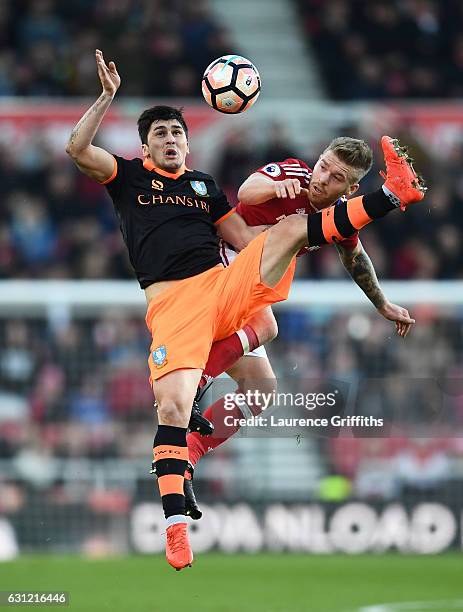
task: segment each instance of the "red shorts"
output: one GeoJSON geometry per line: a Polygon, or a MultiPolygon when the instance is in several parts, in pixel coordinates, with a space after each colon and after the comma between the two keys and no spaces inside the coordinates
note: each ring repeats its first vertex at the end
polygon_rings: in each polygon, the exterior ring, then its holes
{"type": "Polygon", "coordinates": [[[268,232],[263,232],[250,242],[229,266],[218,265],[202,273],[180,281],[163,291],[150,302],[146,316],[146,323],[153,337],[148,361],[152,380],[158,379],[172,371],[183,368],[204,369],[213,342],[229,336],[240,329],[252,315],[266,306],[287,299],[294,274],[296,261],[294,257],[280,281],[273,289],[261,282],[260,267],[263,247],[268,232]]]}

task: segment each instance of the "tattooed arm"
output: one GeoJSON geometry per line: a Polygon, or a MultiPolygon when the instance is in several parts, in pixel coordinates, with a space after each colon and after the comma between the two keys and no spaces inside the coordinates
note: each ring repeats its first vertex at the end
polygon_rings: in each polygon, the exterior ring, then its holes
{"type": "Polygon", "coordinates": [[[107,66],[100,50],[96,50],[95,54],[97,65],[98,73],[103,89],[102,94],[83,116],[72,131],[65,150],[72,158],[81,171],[97,181],[102,182],[110,177],[113,173],[115,161],[112,155],[103,149],[91,144],[104,116],[112,101],[121,81],[113,61],[107,66]]]}
{"type": "Polygon", "coordinates": [[[361,289],[377,309],[381,309],[387,301],[380,287],[372,262],[359,241],[355,249],[351,250],[346,249],[339,244],[336,245],[340,258],[346,270],[361,289]]]}
{"type": "Polygon", "coordinates": [[[400,336],[405,337],[408,333],[415,322],[410,316],[407,310],[388,301],[380,287],[372,262],[359,241],[357,246],[352,250],[345,249],[341,244],[335,244],[341,260],[345,268],[352,278],[365,294],[376,308],[380,314],[387,319],[395,322],[397,331],[400,336]]]}

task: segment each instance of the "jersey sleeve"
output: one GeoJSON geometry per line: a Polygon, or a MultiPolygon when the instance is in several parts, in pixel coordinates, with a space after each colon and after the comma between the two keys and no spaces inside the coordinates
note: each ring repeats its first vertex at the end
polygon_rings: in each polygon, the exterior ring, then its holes
{"type": "Polygon", "coordinates": [[[270,178],[275,181],[280,181],[292,178],[298,179],[303,184],[308,184],[311,174],[311,169],[301,160],[294,158],[289,158],[280,162],[272,162],[265,165],[258,169],[256,172],[270,178]]]}
{"type": "Polygon", "coordinates": [[[212,205],[210,209],[210,213],[212,221],[215,225],[219,224],[235,212],[235,209],[231,207],[225,194],[221,189],[220,190],[214,181],[213,186],[213,193],[211,194],[213,197],[212,205]]]}
{"type": "Polygon", "coordinates": [[[117,155],[113,155],[114,159],[114,169],[112,175],[107,180],[102,182],[102,183],[106,188],[114,203],[118,201],[123,187],[128,177],[128,170],[131,162],[117,155]]]}

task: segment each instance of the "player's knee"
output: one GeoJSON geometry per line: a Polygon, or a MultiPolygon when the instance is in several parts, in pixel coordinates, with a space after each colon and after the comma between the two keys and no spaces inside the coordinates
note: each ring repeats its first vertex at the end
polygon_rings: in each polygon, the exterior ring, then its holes
{"type": "Polygon", "coordinates": [[[185,406],[183,406],[181,402],[174,399],[166,399],[160,402],[159,402],[157,407],[159,423],[172,426],[181,427],[186,427],[189,420],[188,413],[185,406]]]}
{"type": "Polygon", "coordinates": [[[265,344],[273,340],[277,337],[278,333],[278,325],[276,319],[273,317],[266,320],[265,327],[262,333],[263,339],[259,337],[261,344],[265,344]]]}
{"type": "Polygon", "coordinates": [[[272,394],[276,394],[278,389],[277,380],[274,373],[272,371],[272,376],[260,381],[259,386],[259,392],[263,395],[267,397],[271,396],[272,394]]]}
{"type": "Polygon", "coordinates": [[[254,416],[256,416],[268,407],[273,405],[277,392],[277,380],[272,372],[273,377],[260,380],[257,388],[252,389],[253,392],[251,396],[252,400],[248,406],[254,416]]]}
{"type": "Polygon", "coordinates": [[[259,345],[263,345],[273,340],[278,334],[278,325],[274,315],[270,308],[269,308],[259,312],[251,319],[249,323],[257,335],[259,341],[259,345]]]}

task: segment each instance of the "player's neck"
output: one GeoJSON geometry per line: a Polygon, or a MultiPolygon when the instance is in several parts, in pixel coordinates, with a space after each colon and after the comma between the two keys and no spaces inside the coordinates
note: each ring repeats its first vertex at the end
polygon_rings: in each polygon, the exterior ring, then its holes
{"type": "Polygon", "coordinates": [[[187,170],[185,164],[183,164],[178,168],[165,168],[155,165],[151,158],[145,158],[143,162],[143,166],[148,170],[157,172],[157,173],[170,178],[176,178],[182,175],[187,170]]]}

